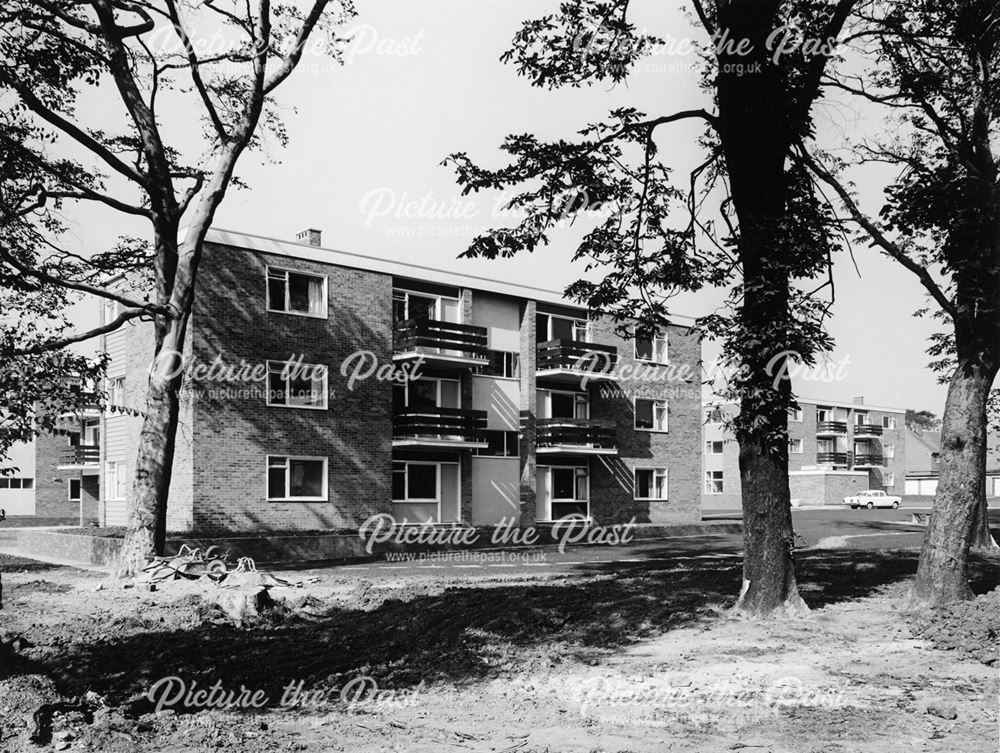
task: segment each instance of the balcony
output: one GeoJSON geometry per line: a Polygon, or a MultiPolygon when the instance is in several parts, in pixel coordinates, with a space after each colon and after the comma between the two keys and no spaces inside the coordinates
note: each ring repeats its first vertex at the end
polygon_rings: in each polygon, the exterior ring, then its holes
{"type": "Polygon", "coordinates": [[[848,460],[848,456],[846,452],[817,452],[817,463],[825,465],[847,465],[848,460]]]}
{"type": "Polygon", "coordinates": [[[838,435],[846,435],[847,431],[847,423],[840,421],[821,421],[817,423],[817,435],[823,436],[838,435]]]}
{"type": "Polygon", "coordinates": [[[485,328],[471,325],[427,319],[409,319],[397,323],[394,330],[393,351],[393,361],[421,359],[428,365],[470,367],[488,364],[487,333],[485,328]]]}
{"type": "Polygon", "coordinates": [[[577,382],[584,376],[593,381],[613,381],[617,378],[613,373],[617,365],[617,347],[574,340],[554,340],[537,343],[536,377],[564,381],[577,382]]]}
{"type": "Polygon", "coordinates": [[[856,468],[868,467],[868,468],[884,466],[884,459],[882,455],[878,454],[855,454],[853,465],[856,468]]]}
{"type": "Polygon", "coordinates": [[[75,445],[62,448],[57,459],[57,470],[81,470],[95,473],[99,470],[100,456],[100,445],[75,445]]]}
{"type": "Polygon", "coordinates": [[[489,447],[486,438],[487,416],[486,411],[437,407],[409,408],[394,413],[393,434],[393,447],[426,448],[477,449],[489,447]]]}
{"type": "Polygon", "coordinates": [[[859,424],[854,426],[854,433],[856,437],[860,437],[864,436],[871,437],[880,437],[883,433],[882,427],[868,424],[859,424]]]}
{"type": "Polygon", "coordinates": [[[537,433],[536,437],[537,455],[561,453],[595,455],[617,455],[614,429],[609,425],[592,419],[550,418],[536,421],[537,433]]]}

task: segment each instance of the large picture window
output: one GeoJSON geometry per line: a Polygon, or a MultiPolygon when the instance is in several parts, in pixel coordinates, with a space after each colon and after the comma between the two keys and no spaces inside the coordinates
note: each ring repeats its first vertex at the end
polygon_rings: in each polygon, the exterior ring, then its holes
{"type": "Polygon", "coordinates": [[[267,491],[268,501],[324,501],[328,498],[327,485],[327,460],[323,458],[276,456],[268,456],[267,491]]]}
{"type": "Polygon", "coordinates": [[[667,484],[667,469],[663,468],[654,469],[634,469],[634,499],[639,500],[664,500],[668,499],[667,484]]]}
{"type": "Polygon", "coordinates": [[[417,463],[393,462],[393,477],[392,496],[394,502],[423,501],[437,501],[438,495],[438,463],[417,463]]]}
{"type": "Polygon", "coordinates": [[[267,310],[320,318],[327,318],[327,277],[271,267],[267,267],[267,310]]]}
{"type": "Polygon", "coordinates": [[[267,405],[316,409],[326,409],[328,397],[328,370],[324,364],[305,364],[292,361],[267,361],[268,378],[267,393],[267,405]]]}

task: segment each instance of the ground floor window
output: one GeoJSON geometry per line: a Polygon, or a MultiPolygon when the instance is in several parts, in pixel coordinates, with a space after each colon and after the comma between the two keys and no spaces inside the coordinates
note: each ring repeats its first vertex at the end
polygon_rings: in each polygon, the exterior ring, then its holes
{"type": "Polygon", "coordinates": [[[724,493],[724,484],[723,471],[705,471],[705,494],[720,494],[724,493]]]}
{"type": "Polygon", "coordinates": [[[323,501],[328,498],[327,485],[327,458],[292,457],[284,456],[268,456],[267,496],[269,501],[323,501]]]}
{"type": "Polygon", "coordinates": [[[436,501],[438,497],[439,480],[437,463],[421,463],[393,462],[393,476],[392,497],[394,502],[419,501],[436,501]]]}
{"type": "Polygon", "coordinates": [[[0,477],[0,489],[22,490],[29,490],[34,488],[34,478],[14,477],[0,477]]]}
{"type": "Polygon", "coordinates": [[[81,479],[69,479],[68,484],[68,500],[72,502],[80,501],[82,497],[81,479]]]}
{"type": "Polygon", "coordinates": [[[589,476],[587,467],[573,466],[553,466],[548,469],[548,490],[550,505],[550,516],[553,521],[573,515],[589,517],[589,476]]]}
{"type": "Polygon", "coordinates": [[[884,486],[887,488],[892,488],[895,483],[894,477],[894,473],[890,472],[884,475],[884,486]]]}
{"type": "Polygon", "coordinates": [[[667,487],[667,469],[663,468],[655,469],[634,469],[634,499],[639,500],[666,500],[668,496],[667,487]]]}

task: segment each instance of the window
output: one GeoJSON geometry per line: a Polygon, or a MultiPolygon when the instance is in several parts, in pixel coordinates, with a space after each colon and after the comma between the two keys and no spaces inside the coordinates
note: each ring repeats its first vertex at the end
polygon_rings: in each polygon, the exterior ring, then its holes
{"type": "Polygon", "coordinates": [[[393,406],[395,411],[400,412],[407,410],[428,410],[441,407],[448,408],[460,408],[460,384],[458,380],[431,378],[421,378],[414,381],[409,381],[404,385],[393,385],[393,406]]]}
{"type": "Polygon", "coordinates": [[[104,304],[104,323],[106,324],[115,320],[121,313],[121,305],[117,300],[105,299],[104,304]]]}
{"type": "Polygon", "coordinates": [[[327,318],[327,277],[267,267],[267,310],[320,318],[327,318]]]}
{"type": "Polygon", "coordinates": [[[720,406],[709,406],[704,409],[704,419],[706,424],[719,424],[723,422],[723,412],[720,406]]]}
{"type": "Polygon", "coordinates": [[[306,364],[291,360],[286,362],[276,361],[267,361],[268,383],[266,402],[267,406],[280,406],[319,409],[326,409],[328,396],[328,370],[325,365],[313,364],[306,364]]]}
{"type": "Polygon", "coordinates": [[[460,319],[460,309],[458,297],[415,292],[399,289],[393,289],[393,322],[398,325],[406,320],[425,321],[431,320],[458,323],[460,319]]]}
{"type": "Polygon", "coordinates": [[[34,488],[34,478],[14,477],[0,477],[0,489],[21,490],[29,490],[34,488]]]}
{"type": "Polygon", "coordinates": [[[724,441],[706,441],[705,452],[708,455],[714,455],[723,454],[724,450],[724,441]]]}
{"type": "Polygon", "coordinates": [[[520,374],[519,353],[494,350],[488,351],[489,363],[479,368],[479,374],[508,378],[518,378],[520,374]]]}
{"type": "Polygon", "coordinates": [[[111,461],[106,463],[105,480],[105,499],[118,501],[126,499],[126,484],[127,480],[126,465],[124,461],[111,461]]]}
{"type": "Polygon", "coordinates": [[[667,471],[664,467],[656,469],[634,469],[634,498],[638,500],[642,499],[655,500],[666,500],[668,492],[667,479],[667,471]]]}
{"type": "Polygon", "coordinates": [[[855,412],[855,426],[868,426],[868,414],[865,412],[855,412]]]}
{"type": "Polygon", "coordinates": [[[124,407],[125,403],[125,376],[120,376],[109,379],[108,388],[108,399],[111,406],[124,407]]]}
{"type": "Polygon", "coordinates": [[[835,414],[833,409],[829,408],[819,408],[818,406],[816,413],[817,422],[829,422],[835,420],[835,414]]]}
{"type": "Polygon", "coordinates": [[[897,427],[896,416],[883,416],[882,421],[882,427],[885,429],[895,430],[897,427]]]}
{"type": "Polygon", "coordinates": [[[666,334],[662,334],[650,339],[640,338],[636,338],[634,342],[634,354],[636,359],[642,361],[647,361],[664,364],[668,363],[668,343],[666,334]]]}
{"type": "Polygon", "coordinates": [[[324,501],[328,499],[327,484],[327,460],[323,458],[268,456],[267,493],[268,500],[278,501],[282,500],[295,501],[309,500],[324,501]]]}
{"type": "Polygon", "coordinates": [[[577,419],[589,419],[589,399],[587,393],[552,390],[538,390],[539,416],[545,419],[554,418],[577,419]]]}
{"type": "Polygon", "coordinates": [[[895,457],[895,449],[893,444],[883,444],[883,455],[886,459],[895,457]]]}
{"type": "Polygon", "coordinates": [[[885,473],[883,479],[885,487],[890,488],[894,487],[895,483],[894,477],[894,473],[890,472],[889,473],[885,473]]]}
{"type": "Polygon", "coordinates": [[[803,454],[803,439],[794,439],[790,438],[788,441],[788,450],[789,454],[803,454]]]}
{"type": "Polygon", "coordinates": [[[415,463],[393,462],[392,495],[394,502],[417,501],[438,501],[438,475],[439,465],[435,463],[415,463]]]}
{"type": "Polygon", "coordinates": [[[545,314],[538,314],[536,318],[536,338],[538,342],[546,342],[556,340],[589,341],[588,332],[588,321],[560,316],[545,314]]]}
{"type": "Polygon", "coordinates": [[[81,438],[81,432],[77,431],[66,431],[68,446],[79,446],[81,438]]]}
{"type": "Polygon", "coordinates": [[[488,456],[517,457],[519,453],[518,431],[488,430],[486,434],[488,444],[487,448],[477,449],[476,454],[480,456],[488,456]]]}
{"type": "Polygon", "coordinates": [[[555,520],[572,515],[589,516],[589,487],[588,472],[586,467],[550,467],[551,489],[551,518],[555,520]]]}
{"type": "Polygon", "coordinates": [[[789,421],[794,422],[803,422],[803,410],[800,408],[789,408],[789,421]]]}
{"type": "Polygon", "coordinates": [[[668,409],[666,400],[657,400],[642,398],[635,398],[635,428],[654,431],[667,431],[668,423],[668,409]]]}
{"type": "Polygon", "coordinates": [[[705,471],[705,493],[710,495],[715,494],[722,494],[724,490],[723,471],[705,471]]]}
{"type": "Polygon", "coordinates": [[[71,502],[77,502],[82,500],[81,479],[71,479],[68,480],[68,500],[71,502]]]}

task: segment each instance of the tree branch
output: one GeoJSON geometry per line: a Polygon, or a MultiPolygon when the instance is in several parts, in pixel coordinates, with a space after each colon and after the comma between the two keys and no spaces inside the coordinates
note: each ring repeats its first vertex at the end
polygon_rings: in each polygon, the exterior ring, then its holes
{"type": "Polygon", "coordinates": [[[114,331],[126,322],[147,314],[145,310],[130,309],[123,312],[112,321],[94,328],[85,332],[63,338],[53,339],[28,348],[5,351],[1,354],[6,357],[33,355],[61,349],[69,345],[91,339],[91,338],[114,331]]]}

